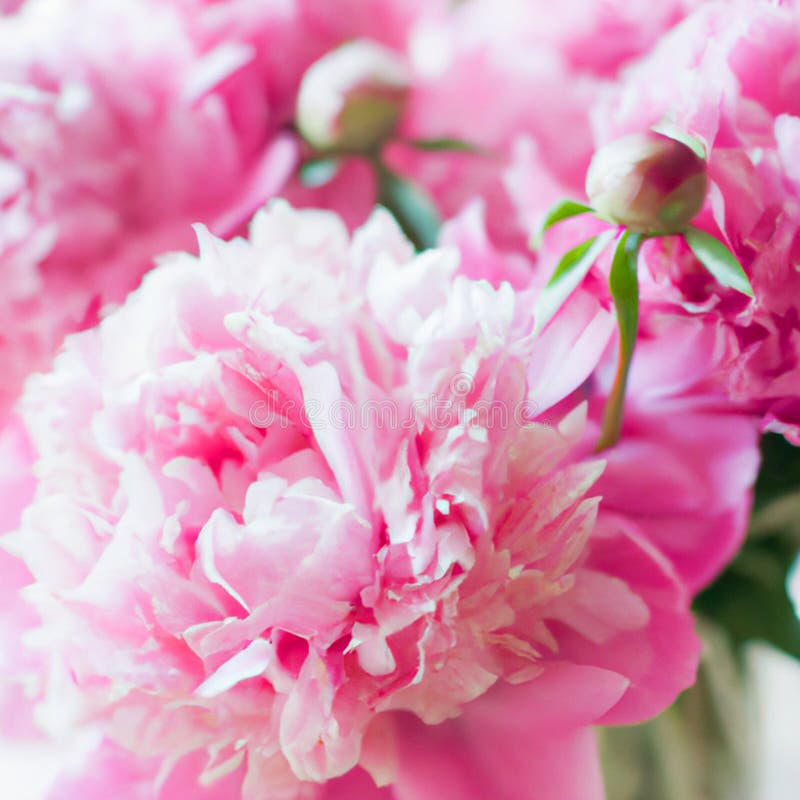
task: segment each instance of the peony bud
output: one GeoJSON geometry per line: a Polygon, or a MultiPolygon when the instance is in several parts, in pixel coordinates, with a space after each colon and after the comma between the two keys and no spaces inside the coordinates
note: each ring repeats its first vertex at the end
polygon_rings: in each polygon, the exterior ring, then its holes
{"type": "Polygon", "coordinates": [[[362,153],[373,151],[391,136],[403,111],[409,87],[408,73],[403,60],[392,50],[366,40],[358,40],[345,44],[316,61],[306,72],[302,80],[297,103],[297,126],[304,138],[317,150],[362,153]]]}
{"type": "Polygon", "coordinates": [[[706,162],[686,144],[659,133],[650,132],[623,137],[600,148],[593,157],[586,177],[586,192],[593,207],[598,214],[613,222],[624,225],[632,232],[662,234],[677,233],[701,211],[707,191],[706,162]]]}

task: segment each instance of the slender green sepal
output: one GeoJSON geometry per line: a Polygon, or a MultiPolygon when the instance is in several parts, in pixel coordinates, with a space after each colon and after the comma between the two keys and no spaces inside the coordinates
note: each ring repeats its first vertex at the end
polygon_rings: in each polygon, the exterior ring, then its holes
{"type": "Polygon", "coordinates": [[[341,162],[338,158],[332,157],[322,157],[307,160],[300,166],[299,173],[300,182],[305,186],[309,188],[318,188],[323,186],[330,182],[338,173],[341,166],[341,162]]]}
{"type": "Polygon", "coordinates": [[[541,246],[544,235],[549,228],[561,221],[582,214],[591,212],[593,209],[586,205],[570,200],[561,200],[550,209],[538,231],[532,237],[530,243],[531,249],[538,250],[541,246]]]}
{"type": "Polygon", "coordinates": [[[753,299],[754,293],[752,287],[745,272],[733,253],[720,241],[713,236],[702,230],[690,225],[683,233],[685,240],[695,255],[710,273],[721,285],[732,288],[753,299]]]}
{"type": "Polygon", "coordinates": [[[613,387],[605,407],[601,433],[596,448],[598,452],[612,446],[618,441],[621,430],[627,381],[637,336],[639,311],[639,293],[637,267],[639,250],[644,239],[642,235],[625,231],[618,241],[613,260],[609,280],[609,286],[616,312],[619,330],[619,357],[617,371],[613,387]]]}
{"type": "Polygon", "coordinates": [[[586,241],[567,252],[560,261],[537,301],[534,311],[535,333],[541,331],[563,305],[572,293],[581,283],[594,263],[611,242],[616,234],[616,230],[609,230],[586,241]]]}
{"type": "Polygon", "coordinates": [[[441,219],[438,211],[430,198],[413,184],[400,176],[380,162],[376,162],[376,170],[378,181],[378,203],[384,206],[395,218],[402,229],[417,249],[421,251],[435,246],[441,224],[441,219]]]}
{"type": "Polygon", "coordinates": [[[406,140],[406,144],[416,149],[429,152],[463,152],[479,154],[484,152],[483,148],[464,140],[453,138],[443,137],[445,138],[418,139],[406,140]]]}
{"type": "Polygon", "coordinates": [[[707,157],[706,147],[701,140],[689,134],[673,122],[668,119],[664,119],[650,129],[663,135],[680,142],[690,148],[697,155],[705,161],[707,157]]]}

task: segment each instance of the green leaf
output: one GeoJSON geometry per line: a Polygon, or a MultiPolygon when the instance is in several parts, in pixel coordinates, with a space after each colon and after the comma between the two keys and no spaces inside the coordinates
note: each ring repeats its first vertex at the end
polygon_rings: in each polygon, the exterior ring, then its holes
{"type": "Polygon", "coordinates": [[[594,209],[578,202],[566,199],[558,202],[549,210],[540,228],[532,237],[530,244],[532,249],[537,250],[541,247],[543,237],[547,230],[554,225],[568,218],[590,212],[594,209]]]}
{"type": "Polygon", "coordinates": [[[535,333],[541,331],[582,281],[596,260],[611,242],[616,234],[616,230],[609,230],[582,243],[569,251],[563,256],[537,301],[534,312],[535,322],[535,333]]]}
{"type": "Polygon", "coordinates": [[[650,129],[663,135],[680,142],[687,146],[701,158],[705,160],[707,157],[706,149],[702,141],[688,133],[668,119],[664,119],[650,129]]]}
{"type": "Polygon", "coordinates": [[[639,293],[637,267],[639,250],[644,239],[641,234],[632,234],[626,230],[618,241],[613,260],[609,278],[609,286],[615,307],[619,329],[619,338],[620,344],[618,366],[612,391],[606,403],[600,437],[596,447],[598,452],[615,444],[619,438],[621,430],[627,381],[637,336],[639,309],[639,293]]]}
{"type": "Polygon", "coordinates": [[[695,255],[712,275],[721,285],[732,288],[753,299],[754,293],[746,274],[733,253],[720,241],[713,236],[700,229],[690,225],[683,233],[685,240],[695,255]]]}
{"type": "Polygon", "coordinates": [[[319,158],[311,159],[305,162],[300,166],[299,175],[300,182],[305,186],[309,188],[318,188],[327,184],[334,178],[340,169],[341,163],[338,158],[319,158]]]}
{"type": "Polygon", "coordinates": [[[382,205],[394,216],[401,228],[418,250],[424,250],[435,246],[441,224],[441,219],[437,209],[428,196],[410,182],[400,176],[380,162],[376,166],[379,188],[378,202],[382,205]]]}
{"type": "Polygon", "coordinates": [[[405,143],[416,149],[429,152],[465,152],[478,154],[484,152],[482,148],[467,141],[454,138],[442,137],[444,138],[418,139],[409,140],[405,143]]]}
{"type": "Polygon", "coordinates": [[[800,448],[791,445],[777,434],[766,434],[761,441],[762,462],[755,488],[754,511],[747,540],[737,556],[720,577],[695,599],[695,607],[725,629],[735,645],[740,647],[753,640],[764,641],[800,659],[800,621],[787,589],[788,576],[800,552],[800,448]]]}
{"type": "MultiPolygon", "coordinates": [[[[758,518],[758,512],[782,498],[800,491],[800,447],[791,444],[782,435],[775,433],[762,434],[760,445],[761,453],[761,463],[755,487],[754,512],[754,523],[758,518]]],[[[800,526],[800,515],[795,522],[800,526]]]]}
{"type": "Polygon", "coordinates": [[[764,641],[800,660],[800,622],[795,608],[787,592],[787,577],[789,567],[797,556],[797,549],[780,536],[752,539],[724,573],[708,588],[697,597],[694,607],[726,629],[735,644],[740,646],[754,640],[764,641]]]}

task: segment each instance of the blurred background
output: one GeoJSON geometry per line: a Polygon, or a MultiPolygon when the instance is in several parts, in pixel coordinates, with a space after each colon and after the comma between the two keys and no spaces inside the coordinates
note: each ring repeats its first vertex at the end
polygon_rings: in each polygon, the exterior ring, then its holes
{"type": "Polygon", "coordinates": [[[758,479],[748,541],[739,555],[723,574],[696,599],[695,606],[704,652],[698,681],[672,707],[648,724],[602,731],[601,740],[609,800],[788,800],[800,796],[800,665],[800,572],[797,565],[800,546],[800,452],[778,436],[770,433],[762,439],[763,465],[758,479]]]}

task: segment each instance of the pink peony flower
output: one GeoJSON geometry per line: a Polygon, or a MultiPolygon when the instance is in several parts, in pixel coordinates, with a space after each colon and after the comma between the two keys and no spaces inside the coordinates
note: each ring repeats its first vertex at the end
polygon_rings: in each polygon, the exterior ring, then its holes
{"type": "MultiPolygon", "coordinates": [[[[723,393],[714,388],[715,349],[720,346],[719,336],[696,319],[653,314],[644,319],[630,378],[621,441],[607,453],[608,465],[598,484],[606,511],[619,513],[632,520],[672,563],[692,593],[709,583],[735,555],[744,540],[749,523],[753,488],[760,461],[757,417],[740,412],[723,393]]],[[[617,364],[613,347],[595,372],[592,383],[583,389],[590,400],[591,440],[597,441],[603,411],[617,364]]]]}
{"type": "Polygon", "coordinates": [[[36,718],[53,732],[79,722],[95,725],[134,759],[131,770],[154,797],[153,778],[188,760],[202,784],[238,773],[242,798],[318,797],[387,796],[386,784],[399,800],[439,797],[525,797],[533,780],[542,800],[601,796],[589,724],[637,721],[665,707],[693,678],[697,650],[685,588],[635,521],[602,509],[595,487],[604,462],[584,452],[586,404],[573,400],[612,333],[611,315],[588,294],[566,308],[539,338],[532,337],[531,296],[458,274],[459,252],[445,248],[416,255],[386,213],[378,211],[352,239],[336,216],[275,205],[253,219],[249,240],[222,242],[199,227],[200,256],[171,255],[98,328],[70,337],[51,374],[31,378],[21,410],[36,447],[37,494],[6,546],[22,555],[37,582],[25,592],[43,619],[37,637],[47,645],[48,687],[36,718]]]}
{"type": "MultiPolygon", "coordinates": [[[[644,269],[639,280],[651,302],[642,316],[626,400],[623,437],[616,446],[602,453],[608,463],[596,486],[603,499],[600,513],[617,514],[636,526],[659,551],[666,555],[692,593],[708,583],[727,563],[745,538],[759,458],[757,415],[733,402],[721,384],[721,374],[733,366],[728,360],[736,340],[722,324],[710,325],[701,317],[678,313],[667,302],[655,303],[659,287],[644,269]]],[[[598,325],[599,315],[588,328],[575,323],[582,309],[611,309],[606,280],[612,254],[608,251],[555,319],[561,320],[557,330],[543,329],[550,375],[562,374],[565,367],[576,369],[568,405],[584,400],[589,403],[589,420],[583,445],[587,454],[596,447],[605,406],[617,368],[616,332],[609,342],[609,329],[598,325]]],[[[588,216],[562,223],[549,233],[535,263],[533,254],[501,248],[491,241],[479,215],[472,210],[446,224],[441,240],[459,248],[462,255],[460,271],[470,276],[483,276],[496,285],[508,280],[524,295],[537,296],[561,257],[569,248],[609,226],[588,216]]]]}
{"type": "Polygon", "coordinates": [[[716,384],[740,409],[760,414],[766,429],[782,432],[799,442],[800,343],[797,299],[800,288],[795,265],[800,257],[800,188],[795,167],[800,149],[800,64],[797,43],[800,32],[800,10],[795,6],[764,3],[712,3],[699,8],[660,42],[653,52],[630,69],[623,80],[591,110],[600,144],[625,133],[640,132],[665,117],[703,141],[708,151],[709,196],[698,224],[732,248],[748,275],[756,296],[752,303],[708,277],[684,243],[672,239],[651,243],[643,250],[644,266],[640,271],[645,314],[666,311],[695,320],[709,329],[703,336],[719,341],[709,371],[716,374],[716,384]]]}

